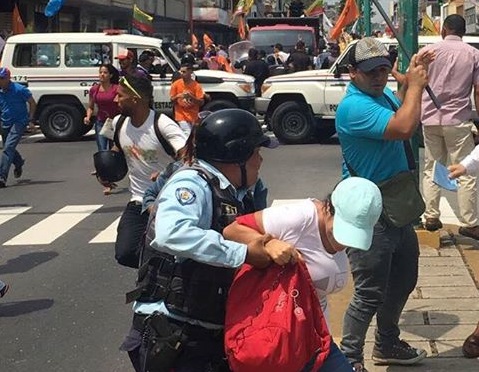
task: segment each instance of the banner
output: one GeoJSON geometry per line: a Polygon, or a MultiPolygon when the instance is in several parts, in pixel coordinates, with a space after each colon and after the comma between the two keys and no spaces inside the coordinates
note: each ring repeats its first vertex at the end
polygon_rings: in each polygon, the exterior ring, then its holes
{"type": "Polygon", "coordinates": [[[153,17],[146,13],[141,10],[134,3],[133,12],[133,17],[132,24],[133,28],[134,28],[142,32],[142,33],[151,34],[154,32],[153,23],[153,17]]]}
{"type": "Polygon", "coordinates": [[[428,36],[439,35],[439,31],[436,27],[435,23],[434,22],[429,16],[426,12],[422,16],[421,32],[419,33],[422,35],[428,36]]]}
{"type": "Polygon", "coordinates": [[[334,27],[330,32],[330,37],[335,40],[338,39],[343,29],[344,28],[354,22],[360,15],[358,7],[355,0],[347,0],[342,12],[339,17],[334,27]]]}
{"type": "Polygon", "coordinates": [[[316,0],[305,10],[305,14],[309,17],[316,17],[324,13],[323,0],[316,0]]]}
{"type": "Polygon", "coordinates": [[[17,4],[15,4],[12,15],[12,31],[13,35],[26,33],[25,32],[25,27],[23,21],[19,12],[17,4]]]}

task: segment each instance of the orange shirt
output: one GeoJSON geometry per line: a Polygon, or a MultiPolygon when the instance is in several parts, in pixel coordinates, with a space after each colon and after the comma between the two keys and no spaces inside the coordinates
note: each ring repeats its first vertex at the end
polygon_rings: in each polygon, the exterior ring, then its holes
{"type": "MultiPolygon", "coordinates": [[[[191,124],[197,123],[199,121],[198,114],[201,106],[195,103],[189,102],[184,98],[178,98],[174,103],[174,109],[175,119],[177,122],[181,121],[185,121],[191,124]]],[[[183,93],[188,92],[197,99],[204,99],[204,92],[201,86],[197,81],[193,80],[185,84],[184,80],[180,78],[171,84],[170,97],[173,97],[179,94],[183,93]]]]}

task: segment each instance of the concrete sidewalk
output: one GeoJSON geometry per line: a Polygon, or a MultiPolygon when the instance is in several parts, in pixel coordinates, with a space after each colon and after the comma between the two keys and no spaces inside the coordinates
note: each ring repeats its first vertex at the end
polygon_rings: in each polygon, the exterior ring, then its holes
{"type": "MultiPolygon", "coordinates": [[[[479,371],[479,360],[463,358],[461,349],[464,340],[474,330],[479,319],[479,293],[477,285],[479,277],[479,244],[475,241],[457,236],[457,227],[448,225],[440,234],[441,247],[437,250],[428,245],[429,241],[419,234],[421,253],[419,267],[419,278],[417,286],[410,297],[401,318],[401,338],[409,342],[413,346],[424,348],[428,353],[428,358],[418,366],[375,366],[370,358],[374,339],[374,323],[370,328],[367,335],[365,350],[366,366],[369,372],[415,371],[419,372],[428,371],[460,372],[479,371]]],[[[331,330],[335,339],[339,343],[341,337],[342,319],[352,293],[352,279],[344,291],[331,296],[331,330]]]]}

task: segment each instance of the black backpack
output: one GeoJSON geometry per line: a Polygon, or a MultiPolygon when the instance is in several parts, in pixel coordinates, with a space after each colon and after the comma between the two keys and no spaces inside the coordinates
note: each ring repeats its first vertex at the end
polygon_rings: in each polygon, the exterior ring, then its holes
{"type": "MultiPolygon", "coordinates": [[[[165,152],[175,160],[176,152],[169,142],[164,138],[159,129],[158,124],[158,120],[161,114],[155,110],[154,121],[154,129],[155,133],[165,152]]],[[[127,116],[122,114],[121,114],[116,124],[113,141],[117,148],[123,153],[120,143],[119,138],[119,134],[122,127],[127,116]]]]}

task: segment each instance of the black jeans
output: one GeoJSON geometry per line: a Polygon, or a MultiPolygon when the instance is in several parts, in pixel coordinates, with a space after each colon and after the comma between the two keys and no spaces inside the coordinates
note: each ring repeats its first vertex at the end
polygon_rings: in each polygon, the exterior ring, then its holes
{"type": "Polygon", "coordinates": [[[132,201],[128,203],[121,217],[117,230],[117,237],[115,245],[115,258],[119,264],[129,267],[138,268],[139,264],[139,257],[141,245],[143,241],[143,236],[147,226],[149,216],[148,213],[141,213],[142,207],[141,203],[132,201]]]}
{"type": "Polygon", "coordinates": [[[400,331],[398,325],[400,316],[410,294],[415,287],[418,275],[418,267],[419,249],[417,236],[411,224],[401,228],[388,226],[381,218],[374,228],[373,242],[370,250],[366,251],[351,248],[347,251],[354,283],[354,295],[344,316],[343,331],[343,337],[341,343],[341,349],[350,362],[363,362],[363,349],[367,330],[374,315],[376,314],[377,324],[375,342],[378,347],[396,342],[399,338],[400,331]]]}

